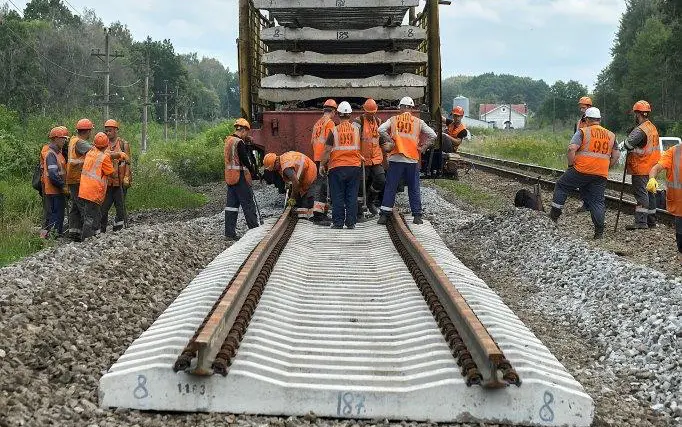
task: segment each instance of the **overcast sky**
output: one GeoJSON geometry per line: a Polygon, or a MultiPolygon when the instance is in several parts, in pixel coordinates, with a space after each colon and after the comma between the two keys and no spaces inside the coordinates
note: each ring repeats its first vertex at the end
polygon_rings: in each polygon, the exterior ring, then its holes
{"type": "MultiPolygon", "coordinates": [[[[625,8],[625,0],[454,0],[450,6],[441,6],[441,30],[443,65],[443,77],[460,74],[474,75],[488,72],[516,74],[544,80],[550,84],[557,80],[575,79],[592,88],[598,73],[610,62],[610,50],[620,17],[625,8]]],[[[179,53],[193,52],[217,58],[232,70],[236,68],[236,40],[238,29],[237,0],[106,0],[68,0],[68,4],[80,12],[85,8],[93,9],[106,24],[117,20],[127,25],[136,39],[144,39],[148,34],[157,41],[169,37],[179,53]]],[[[27,1],[13,0],[16,5],[23,8],[27,1]]]]}

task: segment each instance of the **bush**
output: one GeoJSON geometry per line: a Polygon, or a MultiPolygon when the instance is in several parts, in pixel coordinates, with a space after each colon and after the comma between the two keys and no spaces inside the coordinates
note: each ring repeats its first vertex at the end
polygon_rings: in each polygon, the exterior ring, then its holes
{"type": "Polygon", "coordinates": [[[130,211],[155,208],[166,209],[176,209],[195,208],[203,205],[207,201],[204,195],[193,192],[170,171],[163,167],[164,162],[150,161],[140,162],[138,169],[135,172],[133,186],[127,196],[127,207],[130,211]]]}

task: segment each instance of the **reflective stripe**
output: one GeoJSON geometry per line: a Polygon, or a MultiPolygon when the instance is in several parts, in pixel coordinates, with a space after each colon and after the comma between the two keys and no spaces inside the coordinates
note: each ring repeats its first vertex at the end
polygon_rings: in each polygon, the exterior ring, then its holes
{"type": "Polygon", "coordinates": [[[554,202],[551,202],[551,206],[558,209],[562,209],[564,205],[563,204],[559,204],[554,202]]]}
{"type": "Polygon", "coordinates": [[[649,213],[649,209],[644,207],[638,206],[635,209],[636,212],[645,213],[649,213]]]}
{"type": "Polygon", "coordinates": [[[344,146],[339,145],[340,141],[339,140],[338,127],[335,127],[333,131],[334,139],[334,145],[331,151],[347,151],[360,150],[360,142],[359,133],[358,129],[354,127],[354,134],[358,137],[354,139],[357,143],[353,145],[342,145],[344,146]]]}
{"type": "Polygon", "coordinates": [[[392,207],[381,206],[380,209],[381,210],[390,212],[394,210],[393,209],[392,207]]]}
{"type": "Polygon", "coordinates": [[[656,214],[657,212],[657,210],[655,209],[649,209],[648,212],[650,214],[656,214]]]}
{"type": "Polygon", "coordinates": [[[84,163],[84,159],[83,158],[77,159],[70,158],[68,161],[68,163],[73,164],[82,164],[84,163]]]}
{"type": "Polygon", "coordinates": [[[248,168],[241,166],[229,165],[228,167],[227,165],[227,169],[234,170],[245,170],[248,168]]]}
{"type": "Polygon", "coordinates": [[[67,231],[70,233],[81,233],[82,231],[83,230],[79,229],[72,228],[67,231]]]}
{"type": "Polygon", "coordinates": [[[239,208],[227,207],[226,206],[225,211],[234,212],[238,212],[239,210],[239,208]]]}
{"type": "Polygon", "coordinates": [[[48,165],[48,169],[59,169],[59,166],[57,165],[48,165]]]}

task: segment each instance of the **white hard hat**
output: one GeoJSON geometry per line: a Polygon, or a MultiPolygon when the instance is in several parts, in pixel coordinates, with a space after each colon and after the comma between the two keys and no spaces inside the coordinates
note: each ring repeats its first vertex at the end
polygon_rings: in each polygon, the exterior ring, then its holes
{"type": "Polygon", "coordinates": [[[590,107],[584,113],[586,118],[599,119],[601,119],[601,114],[599,109],[595,107],[590,107]]]}
{"type": "Polygon", "coordinates": [[[352,112],[352,108],[350,104],[346,101],[344,101],[339,104],[337,111],[341,114],[351,114],[352,112]]]}
{"type": "Polygon", "coordinates": [[[414,107],[415,105],[413,99],[410,97],[403,97],[400,101],[399,106],[409,106],[414,107]]]}

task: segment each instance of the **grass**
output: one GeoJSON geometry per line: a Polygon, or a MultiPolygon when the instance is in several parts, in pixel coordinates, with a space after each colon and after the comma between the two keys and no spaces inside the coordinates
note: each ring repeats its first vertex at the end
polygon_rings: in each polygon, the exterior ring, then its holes
{"type": "Polygon", "coordinates": [[[142,167],[134,176],[133,186],[129,191],[127,195],[127,206],[130,211],[142,210],[155,208],[168,210],[175,209],[197,208],[203,205],[207,202],[207,198],[203,194],[197,193],[188,188],[186,184],[171,175],[149,165],[145,165],[148,167],[142,167]]]}
{"type": "Polygon", "coordinates": [[[444,179],[437,179],[435,182],[438,186],[448,191],[457,197],[470,205],[491,210],[497,210],[501,209],[503,205],[499,197],[481,190],[480,189],[476,189],[470,184],[452,180],[444,179]]]}

